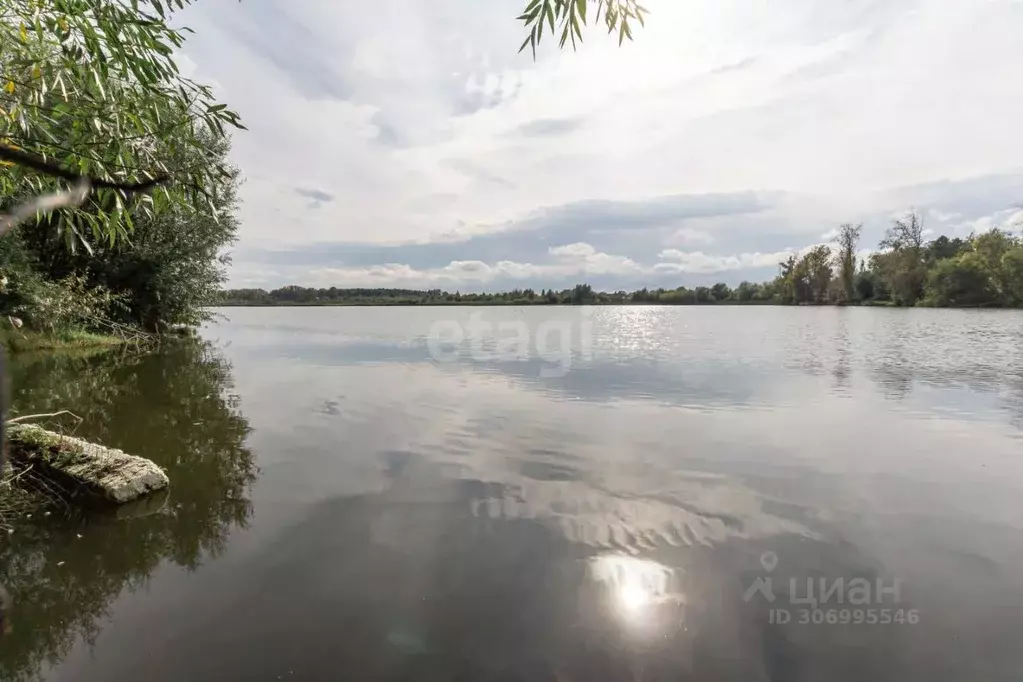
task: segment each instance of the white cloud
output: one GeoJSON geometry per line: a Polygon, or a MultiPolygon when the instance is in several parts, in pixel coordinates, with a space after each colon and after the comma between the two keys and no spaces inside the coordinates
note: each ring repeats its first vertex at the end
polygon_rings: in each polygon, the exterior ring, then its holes
{"type": "Polygon", "coordinates": [[[709,255],[699,251],[693,252],[686,252],[675,249],[669,249],[661,252],[660,257],[668,262],[658,264],[655,268],[662,272],[699,273],[713,273],[758,268],[773,267],[793,254],[790,250],[772,253],[746,253],[722,256],[718,255],[709,255]]]}
{"type": "Polygon", "coordinates": [[[633,261],[626,257],[597,252],[592,245],[584,243],[575,243],[567,245],[551,247],[549,253],[562,261],[561,265],[553,266],[552,274],[556,272],[589,275],[638,273],[643,270],[633,261]]]}
{"type": "Polygon", "coordinates": [[[554,256],[573,260],[584,259],[595,255],[595,249],[591,245],[584,243],[573,243],[573,244],[551,247],[548,252],[554,256]]]}
{"type": "Polygon", "coordinates": [[[675,230],[666,242],[666,245],[673,246],[703,246],[712,244],[714,240],[713,236],[707,231],[694,228],[685,227],[675,230]]]}
{"type": "MultiPolygon", "coordinates": [[[[806,201],[775,208],[795,244],[859,213],[904,208],[881,200],[896,188],[1017,171],[1023,161],[1023,139],[1015,133],[1023,114],[1023,90],[1006,86],[1005,74],[1023,70],[1023,42],[1017,40],[1023,5],[1009,1],[850,0],[840,3],[799,0],[752,4],[743,0],[649,0],[650,19],[622,49],[599,29],[588,31],[581,50],[558,53],[553,41],[541,46],[537,62],[515,51],[520,43],[520,0],[440,0],[426,4],[382,0],[368,13],[362,5],[322,0],[198,4],[185,12],[197,35],[184,48],[198,79],[214,82],[251,129],[235,136],[235,156],[247,179],[242,192],[240,247],[281,248],[332,242],[388,244],[454,241],[507,228],[542,209],[588,200],[643,201],[671,194],[779,190],[806,201]],[[291,189],[296,186],[321,188],[337,198],[313,211],[291,189]],[[807,227],[806,215],[825,216],[828,222],[807,227]]],[[[722,245],[722,231],[670,223],[663,232],[635,235],[652,253],[663,245],[686,250],[667,267],[733,268],[776,256],[741,216],[726,222],[732,239],[750,242],[735,249],[722,245]],[[707,256],[710,244],[742,255],[707,256]]],[[[634,259],[594,252],[576,255],[584,271],[636,272],[634,259]]],[[[978,215],[950,205],[931,212],[942,223],[964,225],[978,215]]],[[[408,273],[380,262],[359,277],[400,282],[408,273]]],[[[480,257],[467,248],[463,261],[480,257]]]]}
{"type": "Polygon", "coordinates": [[[960,213],[942,211],[938,209],[931,209],[927,212],[930,218],[940,223],[945,224],[954,222],[963,218],[960,213]]]}
{"type": "Polygon", "coordinates": [[[972,233],[981,234],[997,228],[1006,231],[1018,231],[1023,228],[1023,209],[1015,208],[1001,211],[969,221],[962,222],[956,228],[956,232],[963,234],[968,234],[972,233]]]}
{"type": "Polygon", "coordinates": [[[530,286],[534,281],[555,282],[572,278],[600,275],[627,275],[649,277],[672,275],[724,273],[754,268],[775,268],[779,262],[794,254],[790,251],[771,253],[745,253],[733,255],[712,255],[668,249],[659,254],[660,262],[642,264],[625,257],[597,252],[590,245],[579,243],[550,248],[550,252],[555,258],[554,262],[540,264],[499,261],[492,264],[480,261],[453,261],[440,268],[417,269],[405,264],[392,263],[362,268],[318,268],[309,273],[308,286],[367,287],[385,286],[414,287],[441,287],[454,288],[488,284],[497,280],[520,280],[519,286],[530,286]]]}

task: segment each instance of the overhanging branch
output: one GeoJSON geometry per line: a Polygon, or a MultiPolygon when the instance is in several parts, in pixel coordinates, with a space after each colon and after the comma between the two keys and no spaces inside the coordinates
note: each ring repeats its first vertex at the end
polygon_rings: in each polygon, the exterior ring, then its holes
{"type": "Polygon", "coordinates": [[[0,160],[6,161],[33,169],[38,172],[73,182],[88,180],[92,188],[104,188],[120,190],[134,193],[147,191],[169,179],[167,175],[160,175],[150,180],[136,183],[125,183],[86,176],[64,168],[39,156],[6,146],[0,144],[0,160]]]}
{"type": "Polygon", "coordinates": [[[41,157],[0,144],[0,161],[6,161],[26,167],[41,173],[73,182],[73,186],[67,190],[37,197],[16,206],[7,213],[0,214],[0,237],[22,221],[34,216],[39,212],[49,212],[60,208],[80,206],[88,196],[92,189],[101,188],[119,190],[130,193],[144,192],[167,181],[168,176],[161,175],[147,181],[135,183],[123,183],[86,176],[64,168],[41,157]]]}

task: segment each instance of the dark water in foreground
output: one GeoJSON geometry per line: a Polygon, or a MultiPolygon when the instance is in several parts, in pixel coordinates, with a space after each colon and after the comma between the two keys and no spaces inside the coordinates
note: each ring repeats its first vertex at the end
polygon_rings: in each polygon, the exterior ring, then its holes
{"type": "Polygon", "coordinates": [[[436,345],[428,335],[463,333],[474,309],[234,309],[204,332],[212,348],[184,345],[149,358],[22,358],[14,377],[18,412],[69,408],[87,418],[78,433],[153,459],[167,467],[174,486],[170,496],[87,519],[24,521],[0,543],[0,579],[17,595],[13,632],[0,640],[0,680],[514,680],[993,681],[1023,679],[1023,314],[1012,312],[750,308],[603,308],[477,309],[483,322],[504,320],[501,339],[436,345]]]}

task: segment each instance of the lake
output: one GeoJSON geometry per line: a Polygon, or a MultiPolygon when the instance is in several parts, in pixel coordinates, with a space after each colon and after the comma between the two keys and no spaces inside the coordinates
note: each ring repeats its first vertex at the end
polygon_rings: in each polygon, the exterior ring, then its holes
{"type": "Polygon", "coordinates": [[[172,343],[157,355],[22,356],[11,371],[16,408],[21,413],[71,409],[85,419],[75,433],[158,461],[172,478],[170,494],[102,514],[23,520],[0,547],[0,580],[16,595],[12,633],[0,639],[0,679],[61,681],[350,680],[730,680],[779,682],[875,680],[1019,681],[1023,667],[1023,312],[825,308],[636,306],[584,308],[232,308],[202,330],[203,343],[172,343]]]}

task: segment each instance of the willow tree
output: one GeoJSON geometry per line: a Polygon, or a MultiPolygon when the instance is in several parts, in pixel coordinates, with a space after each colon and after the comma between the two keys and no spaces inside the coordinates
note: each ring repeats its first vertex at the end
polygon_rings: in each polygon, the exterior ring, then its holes
{"type": "Polygon", "coordinates": [[[37,197],[14,217],[41,216],[53,208],[62,207],[54,228],[73,246],[87,243],[84,234],[113,243],[133,230],[133,215],[152,215],[173,204],[215,206],[214,192],[231,171],[209,150],[208,137],[225,138],[228,127],[242,128],[238,115],[216,100],[210,87],[184,76],[174,58],[191,29],[172,26],[173,10],[182,8],[192,0],[0,0],[0,195],[9,205],[14,197],[37,197]],[[178,147],[189,147],[199,159],[188,165],[173,164],[178,147]]]}

